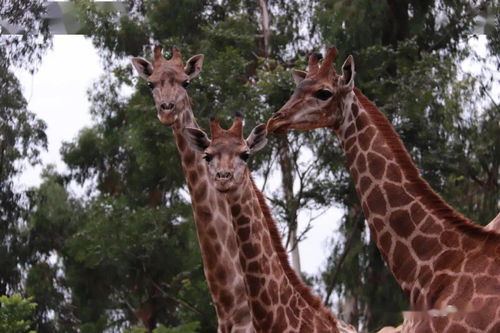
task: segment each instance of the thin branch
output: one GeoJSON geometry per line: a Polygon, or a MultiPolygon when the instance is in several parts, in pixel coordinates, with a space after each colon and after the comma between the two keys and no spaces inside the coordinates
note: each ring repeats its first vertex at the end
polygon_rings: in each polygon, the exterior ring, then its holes
{"type": "Polygon", "coordinates": [[[272,170],[272,166],[276,160],[278,155],[279,154],[272,154],[272,151],[271,154],[272,158],[270,159],[268,159],[268,164],[263,176],[264,176],[264,182],[261,189],[261,192],[264,192],[264,190],[267,184],[268,178],[272,170]]]}
{"type": "Polygon", "coordinates": [[[314,216],[310,217],[310,220],[311,222],[317,219],[325,214],[330,208],[331,207],[328,207],[326,208],[318,214],[314,216]]]}
{"type": "Polygon", "coordinates": [[[285,244],[285,249],[288,248],[289,244],[290,244],[291,236],[291,229],[289,228],[287,228],[287,236],[285,244]]]}
{"type": "Polygon", "coordinates": [[[302,232],[297,236],[297,244],[303,240],[306,233],[310,231],[312,227],[312,222],[313,221],[309,220],[306,226],[302,232]]]}
{"type": "Polygon", "coordinates": [[[183,306],[195,313],[199,314],[200,315],[205,315],[193,305],[184,299],[183,299],[179,297],[175,297],[166,292],[162,287],[155,282],[151,281],[154,287],[158,289],[163,295],[164,296],[168,298],[182,306],[183,306]]]}
{"type": "Polygon", "coordinates": [[[487,88],[481,80],[479,80],[479,81],[481,88],[483,91],[491,101],[495,108],[500,109],[500,107],[496,102],[489,92],[487,88]]]}
{"type": "Polygon", "coordinates": [[[324,304],[328,304],[332,293],[337,282],[337,280],[343,264],[354,242],[355,236],[359,231],[358,225],[364,220],[361,219],[357,219],[357,222],[352,232],[347,241],[346,245],[337,265],[336,269],[333,274],[327,289],[326,295],[324,300],[324,304]]]}

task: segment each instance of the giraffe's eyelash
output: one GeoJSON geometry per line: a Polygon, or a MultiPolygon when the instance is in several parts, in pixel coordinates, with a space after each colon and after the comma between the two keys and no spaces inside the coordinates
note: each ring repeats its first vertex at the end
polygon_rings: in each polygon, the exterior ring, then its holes
{"type": "Polygon", "coordinates": [[[246,151],[242,153],[241,152],[240,157],[241,159],[246,162],[250,156],[250,153],[247,151],[246,151]]]}
{"type": "Polygon", "coordinates": [[[319,99],[325,101],[332,97],[333,95],[334,94],[330,91],[325,89],[320,89],[314,93],[314,96],[319,99]]]}
{"type": "Polygon", "coordinates": [[[213,158],[211,154],[205,153],[204,152],[203,158],[205,161],[210,162],[212,159],[213,158]]]}

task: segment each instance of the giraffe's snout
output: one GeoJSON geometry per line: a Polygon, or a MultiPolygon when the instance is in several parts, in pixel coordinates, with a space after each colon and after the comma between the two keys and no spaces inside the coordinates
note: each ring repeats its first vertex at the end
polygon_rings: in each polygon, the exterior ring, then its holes
{"type": "Polygon", "coordinates": [[[286,125],[288,125],[287,115],[287,111],[282,109],[278,111],[268,120],[267,125],[267,129],[268,133],[271,133],[282,134],[286,133],[286,125]]]}
{"type": "Polygon", "coordinates": [[[234,184],[235,184],[234,180],[234,176],[233,172],[227,171],[217,171],[215,175],[215,186],[219,192],[226,192],[233,188],[234,184]]]}

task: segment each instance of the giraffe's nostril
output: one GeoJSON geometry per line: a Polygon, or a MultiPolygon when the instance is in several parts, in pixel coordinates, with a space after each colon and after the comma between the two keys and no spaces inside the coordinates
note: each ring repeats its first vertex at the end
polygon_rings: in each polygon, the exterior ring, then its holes
{"type": "Polygon", "coordinates": [[[280,111],[279,111],[275,113],[273,117],[273,118],[278,119],[284,118],[284,112],[280,111]]]}
{"type": "Polygon", "coordinates": [[[231,172],[217,172],[216,174],[216,178],[221,180],[226,179],[230,179],[232,175],[231,172]]]}
{"type": "Polygon", "coordinates": [[[160,106],[162,110],[170,110],[174,108],[174,104],[172,103],[162,103],[160,106]]]}

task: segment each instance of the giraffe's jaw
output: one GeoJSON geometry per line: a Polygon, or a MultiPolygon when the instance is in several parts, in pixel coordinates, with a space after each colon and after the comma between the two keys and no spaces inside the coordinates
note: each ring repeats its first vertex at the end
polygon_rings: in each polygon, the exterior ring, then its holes
{"type": "Polygon", "coordinates": [[[268,121],[267,125],[267,129],[268,133],[274,133],[279,135],[283,135],[289,130],[310,130],[323,127],[329,127],[323,122],[315,119],[311,120],[303,120],[299,119],[293,120],[273,120],[274,117],[268,121]]]}
{"type": "Polygon", "coordinates": [[[335,123],[335,116],[327,110],[323,109],[314,109],[299,112],[283,111],[278,111],[273,117],[268,120],[267,127],[268,134],[272,132],[279,134],[283,134],[290,130],[311,130],[319,128],[332,127],[335,123]]]}

